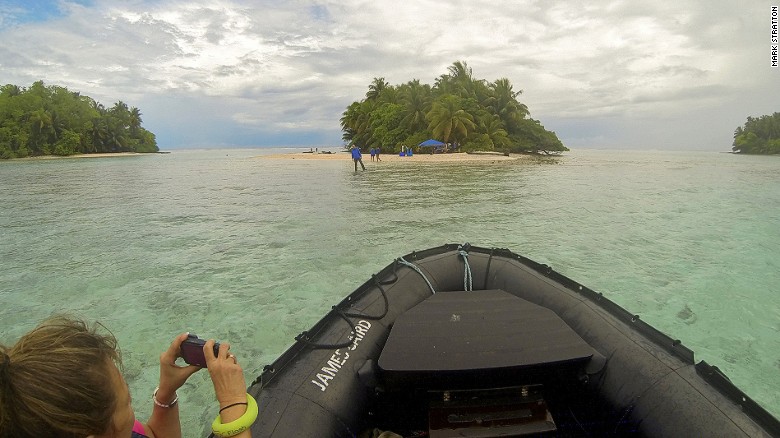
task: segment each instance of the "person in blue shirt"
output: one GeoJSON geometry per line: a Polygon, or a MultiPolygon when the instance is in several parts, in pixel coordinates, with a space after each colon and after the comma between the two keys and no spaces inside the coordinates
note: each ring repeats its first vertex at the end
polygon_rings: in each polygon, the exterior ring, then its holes
{"type": "Polygon", "coordinates": [[[357,166],[359,162],[361,166],[364,171],[367,170],[362,162],[362,156],[360,150],[357,146],[353,144],[351,151],[353,162],[354,160],[355,167],[355,171],[357,171],[357,166]]]}

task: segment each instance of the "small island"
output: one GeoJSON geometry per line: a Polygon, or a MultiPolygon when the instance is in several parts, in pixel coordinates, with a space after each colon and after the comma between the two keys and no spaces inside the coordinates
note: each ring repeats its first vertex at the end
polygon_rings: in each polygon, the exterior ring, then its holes
{"type": "Polygon", "coordinates": [[[771,115],[764,115],[758,118],[748,117],[744,126],[736,129],[734,135],[733,149],[733,153],[749,154],[774,155],[780,154],[780,112],[776,112],[771,115]]]}
{"type": "Polygon", "coordinates": [[[68,156],[82,154],[151,153],[159,151],[154,134],[143,128],[140,110],[119,100],[110,109],[89,97],[60,86],[47,86],[41,81],[37,81],[27,88],[9,84],[0,87],[0,159],[46,156],[68,156]]]}
{"type": "Polygon", "coordinates": [[[498,151],[506,154],[513,153],[557,154],[568,150],[554,132],[546,130],[538,120],[531,119],[528,107],[517,100],[522,91],[515,91],[509,79],[501,78],[491,82],[473,77],[472,70],[465,62],[457,61],[442,75],[437,78],[434,85],[422,84],[417,78],[397,86],[391,85],[382,78],[375,78],[369,86],[365,98],[349,105],[340,120],[343,133],[342,138],[348,146],[355,144],[364,151],[379,147],[383,154],[395,154],[411,148],[416,152],[433,153],[434,147],[425,148],[419,144],[431,138],[447,145],[441,150],[449,152],[498,151]]]}

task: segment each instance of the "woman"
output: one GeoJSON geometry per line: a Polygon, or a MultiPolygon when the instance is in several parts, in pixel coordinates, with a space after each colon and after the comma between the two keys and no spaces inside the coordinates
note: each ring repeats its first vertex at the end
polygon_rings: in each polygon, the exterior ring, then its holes
{"type": "MultiPolygon", "coordinates": [[[[121,359],[115,338],[99,324],[90,327],[85,322],[63,317],[55,317],[45,321],[8,348],[0,345],[0,438],[52,437],[95,438],[117,438],[140,437],[159,438],[182,437],[176,392],[192,374],[201,369],[196,366],[177,366],[174,361],[181,356],[180,345],[187,337],[186,333],[179,335],[160,356],[160,383],[153,395],[154,409],[146,425],[135,420],[128,387],[120,372],[121,359]]],[[[213,427],[223,436],[250,438],[248,427],[256,416],[256,404],[246,392],[243,371],[225,343],[221,344],[216,357],[213,350],[214,341],[209,339],[204,347],[207,367],[213,383],[220,410],[213,427]],[[243,427],[224,428],[231,425],[243,427]],[[226,435],[227,428],[233,435],[226,435]]]]}

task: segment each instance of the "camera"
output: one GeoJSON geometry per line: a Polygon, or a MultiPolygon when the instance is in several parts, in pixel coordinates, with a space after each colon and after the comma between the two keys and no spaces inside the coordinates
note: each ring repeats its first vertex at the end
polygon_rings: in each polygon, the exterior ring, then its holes
{"type": "MultiPolygon", "coordinates": [[[[187,339],[183,341],[180,348],[182,357],[187,364],[198,366],[204,368],[206,367],[206,361],[203,349],[206,341],[193,334],[189,334],[187,339]]],[[[213,350],[215,358],[218,355],[220,343],[215,343],[213,350]]]]}

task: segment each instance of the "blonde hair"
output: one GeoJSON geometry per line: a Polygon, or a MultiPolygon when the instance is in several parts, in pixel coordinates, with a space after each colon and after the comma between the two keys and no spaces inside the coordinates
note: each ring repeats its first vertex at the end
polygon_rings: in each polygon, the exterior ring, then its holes
{"type": "Polygon", "coordinates": [[[43,322],[30,332],[23,336],[10,348],[0,345],[0,438],[49,437],[85,437],[89,435],[105,433],[109,429],[117,403],[112,384],[112,375],[109,368],[111,361],[121,366],[121,359],[115,337],[99,323],[91,327],[82,321],[63,316],[55,316],[43,322]]]}

